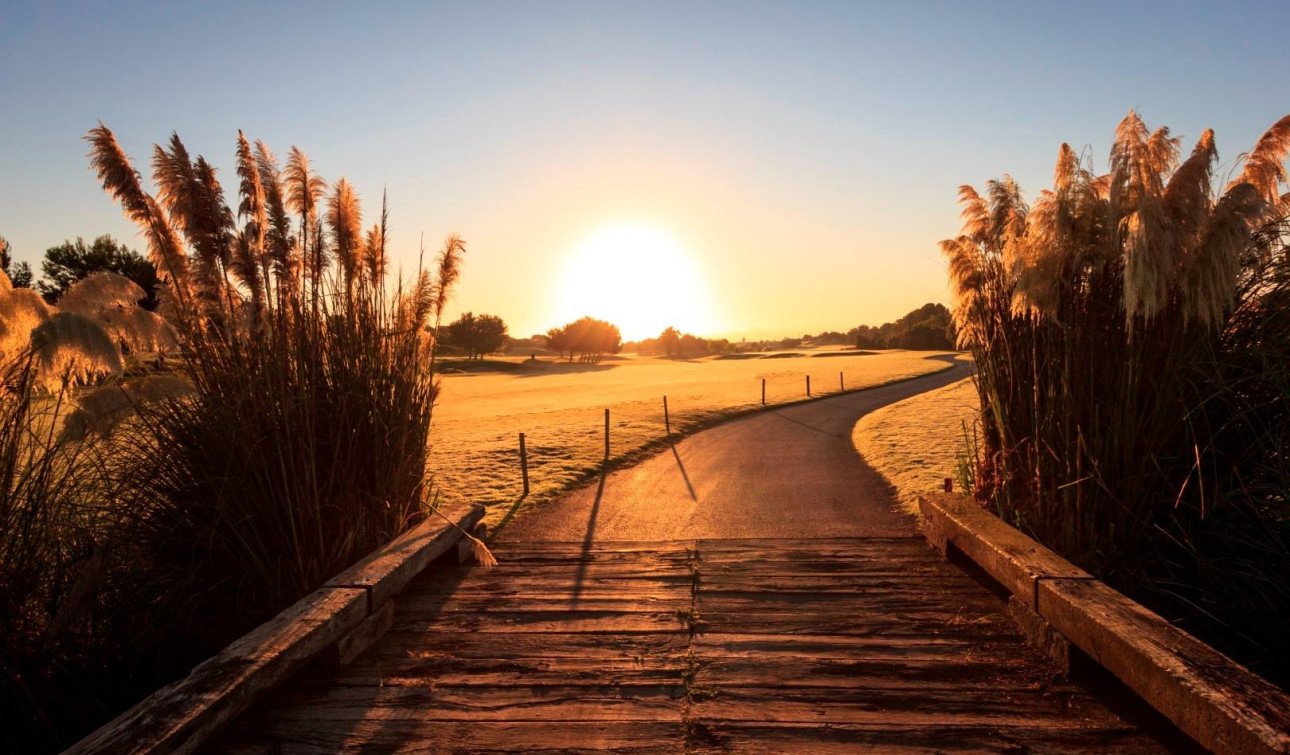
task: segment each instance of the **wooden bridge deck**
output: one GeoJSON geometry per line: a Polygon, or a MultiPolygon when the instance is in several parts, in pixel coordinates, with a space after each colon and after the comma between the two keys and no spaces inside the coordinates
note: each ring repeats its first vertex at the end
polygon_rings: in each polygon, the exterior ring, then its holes
{"type": "Polygon", "coordinates": [[[635,543],[508,543],[497,545],[497,568],[431,566],[396,600],[394,626],[374,647],[334,676],[304,674],[265,698],[208,749],[220,752],[312,753],[350,750],[440,752],[927,752],[1155,752],[1161,749],[1149,735],[1108,708],[1101,697],[1074,683],[1059,680],[1052,666],[1027,645],[1007,617],[1002,600],[916,537],[813,540],[713,540],[635,543]]]}

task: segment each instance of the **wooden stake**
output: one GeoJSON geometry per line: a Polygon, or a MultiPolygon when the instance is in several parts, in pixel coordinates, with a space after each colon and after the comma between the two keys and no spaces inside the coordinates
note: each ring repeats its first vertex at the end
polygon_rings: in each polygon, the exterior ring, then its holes
{"type": "Polygon", "coordinates": [[[527,459],[526,442],[525,433],[520,432],[519,435],[519,445],[523,484],[523,495],[528,496],[530,489],[529,476],[527,459]]]}
{"type": "Polygon", "coordinates": [[[811,398],[811,393],[810,378],[809,373],[806,377],[806,395],[811,398]]]}
{"type": "Polygon", "coordinates": [[[665,421],[666,435],[671,436],[670,423],[670,419],[667,396],[663,395],[663,405],[665,421]]]}
{"type": "Polygon", "coordinates": [[[845,391],[843,377],[843,372],[839,371],[839,391],[845,391]]]}
{"type": "Polygon", "coordinates": [[[608,460],[610,456],[610,411],[607,407],[604,411],[604,424],[605,446],[605,459],[608,460]]]}
{"type": "Polygon", "coordinates": [[[761,403],[764,407],[766,404],[766,379],[762,377],[761,384],[761,403]]]}

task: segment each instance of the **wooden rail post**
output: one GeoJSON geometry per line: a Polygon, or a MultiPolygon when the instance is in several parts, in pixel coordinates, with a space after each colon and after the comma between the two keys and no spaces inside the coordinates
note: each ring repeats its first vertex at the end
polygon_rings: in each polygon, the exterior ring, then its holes
{"type": "Polygon", "coordinates": [[[811,397],[810,375],[808,374],[806,377],[806,396],[811,397]]]}
{"type": "Polygon", "coordinates": [[[521,432],[519,435],[519,447],[523,485],[523,495],[527,496],[530,490],[529,473],[528,469],[525,433],[521,432]]]}
{"type": "Polygon", "coordinates": [[[663,395],[663,404],[665,423],[666,433],[669,438],[671,434],[670,425],[670,419],[667,396],[663,395]]]}
{"type": "Polygon", "coordinates": [[[605,451],[604,457],[607,461],[610,456],[610,411],[607,407],[604,411],[604,429],[605,451]]]}
{"type": "Polygon", "coordinates": [[[761,384],[761,403],[764,407],[766,404],[766,379],[762,377],[761,384]]]}

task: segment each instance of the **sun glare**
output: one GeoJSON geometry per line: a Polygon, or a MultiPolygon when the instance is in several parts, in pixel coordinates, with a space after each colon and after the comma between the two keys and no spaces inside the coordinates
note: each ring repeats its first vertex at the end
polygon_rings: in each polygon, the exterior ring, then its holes
{"type": "Polygon", "coordinates": [[[561,280],[561,295],[557,308],[560,324],[587,314],[618,325],[625,341],[655,336],[668,326],[700,335],[711,334],[714,326],[708,294],[692,259],[670,236],[654,228],[638,225],[615,225],[594,233],[572,256],[561,280]]]}

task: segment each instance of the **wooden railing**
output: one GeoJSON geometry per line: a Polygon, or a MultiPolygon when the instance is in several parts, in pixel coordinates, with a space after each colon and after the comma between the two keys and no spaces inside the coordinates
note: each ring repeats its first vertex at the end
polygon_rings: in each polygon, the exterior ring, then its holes
{"type": "Polygon", "coordinates": [[[943,552],[956,551],[974,562],[1011,593],[1010,610],[1034,642],[1061,662],[1069,657],[1071,645],[1102,666],[1199,744],[1217,753],[1251,753],[1285,755],[1290,752],[1290,696],[1222,654],[1068,562],[962,496],[938,494],[919,497],[928,540],[943,552]]]}
{"type": "Polygon", "coordinates": [[[157,755],[192,752],[268,690],[319,657],[330,664],[343,664],[359,654],[390,626],[393,604],[391,599],[432,561],[457,546],[462,530],[470,531],[483,516],[483,507],[460,504],[443,507],[444,518],[434,516],[364,559],[193,669],[188,676],[158,691],[70,748],[67,753],[122,753],[157,755]]]}

